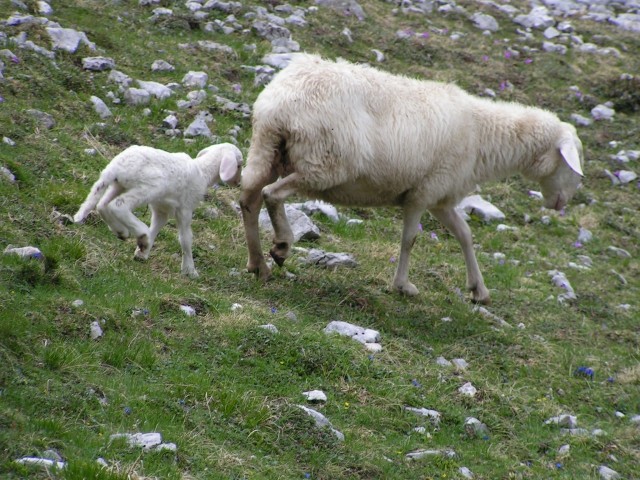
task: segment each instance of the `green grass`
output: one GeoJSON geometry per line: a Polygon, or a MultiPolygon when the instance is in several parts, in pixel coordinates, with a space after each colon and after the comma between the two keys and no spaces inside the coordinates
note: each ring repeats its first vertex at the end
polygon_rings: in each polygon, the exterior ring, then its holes
{"type": "MultiPolygon", "coordinates": [[[[16,141],[15,147],[0,143],[0,164],[17,176],[15,185],[0,178],[0,247],[34,245],[45,253],[43,262],[0,254],[0,478],[123,479],[132,478],[193,479],[426,479],[461,478],[458,467],[465,466],[481,479],[523,478],[596,479],[598,465],[608,464],[625,478],[637,478],[640,461],[640,436],[628,417],[640,413],[640,332],[638,328],[640,209],[636,184],[613,188],[601,172],[621,168],[608,157],[621,149],[638,150],[638,80],[620,81],[620,74],[640,71],[638,36],[608,25],[572,19],[586,42],[598,35],[623,52],[620,58],[570,52],[565,56],[538,52],[507,60],[506,46],[519,46],[514,24],[496,10],[468,1],[456,2],[471,11],[481,9],[497,18],[503,29],[487,38],[462,15],[392,15],[393,3],[362,1],[368,20],[360,22],[322,7],[307,16],[307,28],[289,27],[304,50],[374,64],[373,47],[387,55],[380,68],[420,78],[455,82],[475,94],[491,87],[501,98],[549,108],[566,120],[574,112],[587,116],[594,105],[612,100],[617,111],[615,121],[580,129],[587,156],[584,184],[564,216],[544,211],[525,193],[540,187],[518,177],[483,186],[482,195],[500,207],[517,231],[497,232],[494,225],[470,220],[481,268],[494,303],[490,310],[515,328],[497,328],[459,294],[465,283],[465,267],[457,241],[426,213],[412,254],[411,277],[422,293],[416,298],[403,298],[389,289],[399,248],[402,215],[396,209],[339,209],[347,217],[365,220],[358,226],[316,217],[322,237],[299,245],[355,254],[359,266],[333,272],[303,265],[297,252],[266,286],[244,272],[247,255],[241,222],[233,206],[239,192],[220,187],[194,214],[194,259],[201,277],[192,281],[180,275],[180,249],[174,222],[161,231],[148,262],[133,262],[134,243],[119,241],[95,214],[83,225],[70,225],[55,218],[74,214],[100,170],[114,154],[135,143],[196,154],[208,141],[166,137],[160,125],[182,93],[144,108],[108,104],[115,116],[102,122],[93,111],[88,98],[118,91],[105,74],[82,71],[81,58],[98,53],[115,59],[117,68],[135,79],[178,83],[189,70],[205,70],[222,97],[251,104],[261,89],[242,65],[258,65],[271,45],[255,35],[208,33],[180,1],[161,1],[176,13],[172,20],[149,21],[151,8],[128,2],[73,1],[53,3],[52,21],[87,33],[99,52],[56,53],[56,66],[38,54],[7,45],[21,60],[17,64],[6,60],[1,89],[0,134],[16,141]],[[344,320],[381,331],[383,351],[372,355],[350,340],[326,336],[322,331],[331,320],[344,320]],[[346,437],[343,443],[315,424],[297,405],[306,405],[301,392],[321,388],[330,399],[319,408],[346,437]],[[177,452],[143,452],[110,435],[154,431],[177,445],[177,452]],[[562,412],[577,415],[580,428],[605,430],[605,436],[568,436],[543,421],[562,412]],[[48,471],[15,463],[16,458],[42,455],[53,449],[68,463],[63,471],[48,471]],[[559,305],[547,270],[563,270],[578,294],[577,302],[559,305]],[[213,54],[179,46],[207,39],[230,45],[236,55],[213,54]],[[458,456],[406,461],[406,453],[424,448],[453,448],[458,456]],[[463,425],[470,415],[489,426],[487,438],[468,436],[463,425]],[[435,408],[443,414],[438,428],[403,407],[435,408]],[[47,131],[25,112],[32,107],[53,114],[57,125],[47,131]],[[436,357],[464,358],[470,365],[465,372],[435,364],[436,357]],[[595,239],[579,248],[574,246],[580,226],[592,230],[595,239]],[[150,72],[154,59],[165,59],[177,68],[174,72],[150,72]],[[429,31],[429,38],[399,40],[397,30],[429,31]],[[582,254],[594,260],[590,271],[570,269],[582,254]],[[462,397],[457,389],[469,381],[479,390],[475,398],[462,397]],[[606,251],[610,244],[630,251],[631,259],[619,258],[606,251]],[[90,323],[99,322],[105,336],[90,340],[90,323]],[[575,374],[581,365],[594,369],[593,379],[575,374]],[[568,88],[577,84],[585,95],[580,101],[568,88]],[[278,326],[277,335],[259,327],[269,322],[278,326]],[[220,212],[213,221],[204,210],[212,205],[220,212]],[[185,316],[180,305],[195,307],[196,316],[185,316]],[[558,447],[569,443],[571,453],[561,458],[558,447]],[[455,30],[465,34],[455,42],[448,35],[455,30]],[[352,31],[353,44],[341,32],[347,27],[352,31]],[[502,82],[515,87],[500,92],[502,82]],[[253,53],[242,47],[255,42],[253,53]]],[[[216,117],[212,132],[226,142],[229,128],[240,125],[239,146],[246,155],[251,132],[250,119],[221,110],[210,95],[205,107],[216,117]]],[[[1,27],[10,38],[23,31],[37,44],[50,46],[42,26],[1,27]]],[[[180,112],[180,128],[186,128],[197,111],[180,112]]],[[[247,29],[249,4],[236,16],[247,29]]],[[[0,18],[7,18],[13,10],[2,4],[0,18]]],[[[512,0],[511,4],[526,10],[529,2],[512,0]]],[[[139,217],[149,222],[148,209],[139,209],[139,217]]],[[[208,20],[227,16],[213,10],[208,20]]],[[[638,172],[637,160],[626,167],[638,172]]]]}

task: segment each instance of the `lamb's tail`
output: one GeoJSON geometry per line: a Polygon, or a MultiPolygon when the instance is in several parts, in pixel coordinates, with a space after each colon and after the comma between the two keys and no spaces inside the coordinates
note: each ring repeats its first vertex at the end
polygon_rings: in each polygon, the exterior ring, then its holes
{"type": "Polygon", "coordinates": [[[105,193],[107,189],[115,180],[115,176],[107,169],[102,172],[98,180],[93,185],[87,197],[73,218],[75,223],[82,223],[90,213],[96,206],[105,193]]]}

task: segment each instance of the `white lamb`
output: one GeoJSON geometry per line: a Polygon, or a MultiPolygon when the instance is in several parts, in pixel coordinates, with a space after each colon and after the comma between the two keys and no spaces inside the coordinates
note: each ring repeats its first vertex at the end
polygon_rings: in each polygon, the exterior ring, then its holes
{"type": "Polygon", "coordinates": [[[192,256],[192,214],[210,186],[221,181],[234,186],[239,184],[243,160],[241,151],[232,144],[225,143],[204,148],[194,160],[187,153],[172,153],[145,146],[131,146],[113,158],[103,171],[74,217],[75,223],[81,223],[95,206],[110,229],[121,239],[126,239],[131,235],[138,240],[134,258],[146,261],[158,233],[171,216],[175,217],[182,251],[182,273],[191,277],[198,277],[192,256]],[[151,223],[150,228],[132,213],[135,208],[148,204],[151,209],[151,223]]]}
{"type": "Polygon", "coordinates": [[[427,210],[451,231],[461,245],[467,268],[467,285],[475,302],[490,303],[490,297],[475,257],[470,229],[454,208],[476,184],[518,173],[540,182],[547,208],[563,209],[581,182],[583,157],[582,146],[573,126],[560,121],[554,114],[541,109],[477,98],[454,85],[412,79],[344,61],[330,62],[313,55],[300,54],[267,85],[254,104],[252,140],[242,180],[241,206],[249,254],[247,269],[265,281],[271,273],[261,252],[258,217],[263,197],[274,228],[271,256],[279,266],[287,258],[293,239],[282,202],[289,196],[296,194],[344,205],[361,206],[397,205],[403,209],[404,221],[400,252],[393,287],[408,295],[416,295],[419,291],[408,279],[408,261],[423,212],[427,210]]]}

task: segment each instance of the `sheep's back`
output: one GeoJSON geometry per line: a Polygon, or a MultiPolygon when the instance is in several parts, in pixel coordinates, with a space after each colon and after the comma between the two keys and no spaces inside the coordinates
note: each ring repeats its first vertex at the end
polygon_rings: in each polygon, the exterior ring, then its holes
{"type": "Polygon", "coordinates": [[[280,134],[286,145],[287,161],[308,181],[307,192],[332,190],[336,203],[397,203],[397,198],[430,175],[450,168],[443,165],[451,159],[451,152],[464,155],[466,139],[473,135],[466,93],[454,85],[415,80],[344,62],[326,62],[313,57],[307,57],[283,70],[261,93],[254,106],[254,131],[263,129],[280,134]],[[376,192],[371,199],[365,192],[376,192]]]}

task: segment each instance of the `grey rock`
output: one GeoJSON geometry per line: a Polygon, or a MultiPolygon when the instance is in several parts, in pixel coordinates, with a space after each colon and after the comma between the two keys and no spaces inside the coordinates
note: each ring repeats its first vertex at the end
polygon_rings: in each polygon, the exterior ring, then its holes
{"type": "Polygon", "coordinates": [[[133,82],[132,78],[120,71],[114,69],[110,71],[110,72],[107,78],[109,81],[115,83],[124,89],[130,87],[133,82]]]}
{"type": "Polygon", "coordinates": [[[426,418],[435,426],[437,427],[440,422],[441,416],[440,412],[431,409],[410,407],[405,407],[405,410],[426,418]]]}
{"type": "Polygon", "coordinates": [[[272,53],[266,55],[262,58],[262,62],[278,69],[282,69],[286,67],[291,61],[293,57],[291,53],[272,53]]]}
{"type": "Polygon", "coordinates": [[[365,328],[343,321],[331,321],[323,331],[327,334],[336,333],[343,336],[347,336],[363,344],[370,343],[380,343],[380,335],[378,331],[371,329],[365,328]]]}
{"type": "Polygon", "coordinates": [[[631,258],[632,256],[628,251],[618,247],[613,246],[609,246],[608,248],[607,246],[607,251],[612,253],[621,258],[631,258]]]}
{"type": "MultiPolygon", "coordinates": [[[[302,240],[314,240],[320,237],[320,230],[303,211],[296,208],[291,205],[285,204],[285,212],[288,220],[293,232],[295,242],[302,240]]],[[[260,227],[269,232],[273,232],[273,228],[267,210],[263,208],[260,213],[259,218],[259,223],[260,227]]]]}
{"type": "Polygon", "coordinates": [[[155,72],[161,71],[160,72],[174,71],[175,67],[169,63],[163,60],[156,60],[152,63],[151,68],[151,70],[155,72]]]}
{"type": "Polygon", "coordinates": [[[90,99],[94,107],[95,112],[99,115],[101,119],[105,119],[111,117],[112,113],[103,100],[96,96],[91,96],[90,99]]]}
{"type": "Polygon", "coordinates": [[[557,296],[558,302],[563,303],[567,300],[576,300],[577,298],[576,294],[569,281],[564,273],[557,270],[551,270],[547,273],[552,277],[551,280],[554,285],[567,291],[557,296]]]}
{"type": "Polygon", "coordinates": [[[556,425],[561,427],[565,427],[569,429],[573,429],[577,428],[577,417],[572,415],[567,414],[563,414],[555,417],[552,417],[545,421],[545,425],[556,425]]]}
{"type": "Polygon", "coordinates": [[[591,231],[583,227],[580,227],[577,240],[582,243],[587,243],[589,242],[593,239],[593,235],[591,231]]]}
{"type": "Polygon", "coordinates": [[[272,22],[270,22],[263,20],[257,20],[252,24],[252,28],[256,33],[257,35],[267,40],[272,41],[278,38],[291,38],[291,32],[285,27],[272,22]]]}
{"type": "Polygon", "coordinates": [[[430,457],[437,457],[454,458],[457,456],[454,450],[448,449],[421,449],[408,453],[405,457],[409,460],[417,460],[430,457]]]}
{"type": "Polygon", "coordinates": [[[261,328],[275,334],[279,333],[278,332],[278,330],[276,326],[272,324],[263,324],[265,325],[260,325],[259,328],[261,328]]]}
{"type": "Polygon", "coordinates": [[[115,62],[112,58],[97,56],[99,57],[86,57],[82,59],[83,69],[93,71],[99,71],[110,70],[115,68],[115,62]]]}
{"type": "Polygon", "coordinates": [[[591,110],[592,117],[597,121],[604,120],[612,120],[615,114],[615,110],[611,108],[606,105],[598,105],[591,110]]]}
{"type": "Polygon", "coordinates": [[[357,263],[351,254],[327,252],[319,249],[310,249],[306,258],[301,261],[304,263],[330,269],[334,268],[343,267],[353,268],[357,266],[357,263]]]}
{"type": "Polygon", "coordinates": [[[461,466],[458,470],[461,476],[467,479],[473,479],[474,477],[474,475],[468,467],[461,466]]]}
{"type": "Polygon", "coordinates": [[[488,426],[476,418],[472,417],[468,417],[465,419],[464,426],[465,432],[471,437],[482,437],[488,435],[489,431],[488,426]]]}
{"type": "Polygon", "coordinates": [[[208,10],[216,10],[221,11],[227,13],[236,12],[241,10],[243,6],[241,2],[224,2],[217,0],[209,0],[203,5],[203,9],[208,10]]]}
{"type": "Polygon", "coordinates": [[[176,128],[178,124],[178,119],[175,115],[171,114],[169,115],[163,119],[163,126],[172,129],[176,129],[176,128]]]}
{"type": "Polygon", "coordinates": [[[471,20],[477,28],[488,31],[493,32],[497,32],[499,29],[499,25],[496,19],[490,15],[485,14],[477,12],[471,16],[471,20]]]}
{"type": "Polygon", "coordinates": [[[553,43],[554,42],[545,41],[544,43],[543,41],[542,49],[546,52],[553,53],[557,53],[562,55],[566,54],[568,50],[567,46],[553,43]]]}
{"type": "Polygon", "coordinates": [[[91,50],[95,50],[96,48],[94,43],[90,42],[85,33],[68,28],[63,28],[47,27],[46,30],[52,41],[52,48],[55,50],[63,50],[71,53],[75,53],[79,47],[81,43],[87,46],[91,50]]]}
{"type": "Polygon", "coordinates": [[[302,405],[296,405],[300,408],[313,418],[317,426],[321,428],[328,428],[334,435],[338,440],[343,441],[345,437],[343,433],[335,429],[331,423],[324,415],[319,412],[315,410],[302,405]]]}
{"type": "Polygon", "coordinates": [[[182,83],[185,87],[190,88],[203,88],[207,85],[208,79],[208,75],[206,72],[198,71],[190,71],[184,75],[182,79],[182,83]]]}
{"type": "Polygon", "coordinates": [[[8,180],[10,184],[11,183],[15,183],[16,179],[12,172],[7,168],[3,166],[4,167],[0,167],[0,178],[4,178],[8,180]]]}
{"type": "Polygon", "coordinates": [[[124,93],[124,97],[125,101],[128,105],[145,105],[149,103],[151,99],[151,94],[147,91],[143,89],[135,88],[127,88],[124,93]]]}
{"type": "Polygon", "coordinates": [[[30,465],[43,467],[46,469],[51,469],[51,468],[59,470],[64,469],[67,463],[44,458],[34,457],[23,457],[14,461],[17,463],[24,465],[30,465]]]}
{"type": "Polygon", "coordinates": [[[599,467],[598,472],[599,475],[602,480],[616,480],[622,478],[620,474],[614,470],[606,466],[603,465],[599,467]]]}
{"type": "Polygon", "coordinates": [[[487,222],[498,220],[500,221],[506,219],[505,214],[492,204],[484,199],[479,195],[472,195],[463,199],[456,207],[457,210],[462,211],[470,215],[476,215],[487,222]]]}
{"type": "Polygon", "coordinates": [[[543,6],[539,6],[532,9],[529,14],[518,15],[514,18],[514,22],[527,28],[541,29],[545,29],[555,24],[555,19],[549,15],[549,12],[547,8],[543,6]]]}
{"type": "Polygon", "coordinates": [[[234,50],[230,46],[222,44],[208,40],[202,40],[197,42],[197,47],[204,51],[211,52],[221,52],[227,54],[235,54],[234,50]]]}
{"type": "Polygon", "coordinates": [[[196,137],[201,136],[212,139],[213,137],[211,132],[207,123],[212,120],[211,115],[207,112],[200,112],[183,133],[183,137],[196,137]]]}
{"type": "Polygon", "coordinates": [[[25,112],[32,117],[42,126],[47,129],[51,129],[55,127],[56,123],[54,117],[47,113],[34,109],[29,109],[25,112]]]}
{"type": "Polygon", "coordinates": [[[308,401],[313,402],[325,402],[327,401],[327,397],[325,393],[319,390],[310,390],[312,391],[307,391],[302,393],[302,394],[308,401]]]}
{"type": "Polygon", "coordinates": [[[173,94],[173,91],[164,85],[158,82],[150,81],[146,81],[138,80],[137,82],[140,88],[148,92],[152,96],[161,100],[168,98],[173,94]]]}
{"type": "Polygon", "coordinates": [[[319,200],[311,200],[304,203],[291,204],[292,207],[302,210],[305,214],[309,215],[313,215],[317,213],[321,213],[327,217],[332,221],[336,223],[339,222],[340,218],[336,208],[332,205],[326,202],[319,200]]]}
{"type": "Polygon", "coordinates": [[[583,127],[592,125],[593,121],[592,119],[588,118],[576,113],[572,114],[571,114],[570,118],[577,126],[581,126],[583,127]]]}
{"type": "Polygon", "coordinates": [[[499,327],[506,327],[510,328],[513,326],[500,317],[496,315],[489,311],[486,307],[480,306],[475,306],[473,309],[474,312],[478,312],[484,317],[490,320],[495,323],[499,327]]]}

